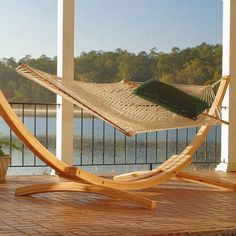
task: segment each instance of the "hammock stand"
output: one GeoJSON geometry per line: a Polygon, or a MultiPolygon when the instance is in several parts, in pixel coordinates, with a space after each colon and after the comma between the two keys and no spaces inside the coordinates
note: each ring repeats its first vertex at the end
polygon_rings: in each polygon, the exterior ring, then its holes
{"type": "MultiPolygon", "coordinates": [[[[192,156],[201,144],[208,133],[212,125],[205,125],[201,127],[193,140],[179,155],[175,155],[170,158],[163,164],[151,171],[139,172],[135,172],[115,177],[113,180],[100,177],[90,173],[78,167],[71,167],[59,160],[40,143],[29,131],[22,123],[13,110],[1,92],[0,93],[0,114],[9,126],[14,132],[31,151],[50,167],[56,171],[56,173],[65,178],[73,181],[73,182],[33,185],[23,187],[16,189],[16,194],[21,196],[47,192],[64,191],[73,191],[92,192],[114,197],[118,197],[125,201],[130,201],[148,209],[152,209],[156,207],[156,202],[140,196],[134,192],[129,192],[126,190],[136,190],[149,188],[164,182],[175,176],[185,178],[208,183],[218,186],[231,189],[236,191],[236,185],[223,181],[208,179],[203,179],[197,176],[182,174],[181,171],[192,162],[192,156]]],[[[55,90],[69,100],[76,104],[80,103],[74,98],[74,94],[63,91],[59,89],[55,89],[54,85],[47,81],[42,82],[42,78],[45,78],[46,73],[42,73],[27,66],[22,65],[15,70],[25,77],[35,80],[39,83],[49,88],[55,92],[55,90]]],[[[216,97],[207,117],[207,120],[211,119],[213,123],[217,120],[212,118],[215,112],[217,107],[221,104],[229,82],[229,77],[224,77],[221,82],[216,97]]]]}

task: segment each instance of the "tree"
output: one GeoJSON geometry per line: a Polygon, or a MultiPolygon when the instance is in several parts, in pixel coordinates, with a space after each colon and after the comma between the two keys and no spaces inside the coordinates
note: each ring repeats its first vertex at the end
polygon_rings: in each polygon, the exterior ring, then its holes
{"type": "MultiPolygon", "coordinates": [[[[84,52],[79,56],[75,58],[75,79],[83,81],[101,83],[117,82],[123,79],[142,82],[153,78],[164,81],[168,83],[203,84],[207,84],[212,83],[221,77],[222,46],[218,44],[214,45],[210,45],[206,43],[203,43],[198,46],[181,50],[177,47],[173,47],[170,53],[165,53],[158,51],[156,47],[152,48],[148,53],[142,51],[136,54],[119,48],[112,52],[96,51],[84,52]]],[[[14,57],[9,58],[3,58],[0,62],[0,84],[1,88],[7,96],[10,101],[25,102],[56,102],[56,96],[52,93],[33,82],[25,79],[9,67],[16,67],[18,63],[14,57]]],[[[49,73],[56,74],[57,62],[57,57],[52,58],[42,55],[36,59],[29,55],[27,55],[18,61],[49,73]]]]}

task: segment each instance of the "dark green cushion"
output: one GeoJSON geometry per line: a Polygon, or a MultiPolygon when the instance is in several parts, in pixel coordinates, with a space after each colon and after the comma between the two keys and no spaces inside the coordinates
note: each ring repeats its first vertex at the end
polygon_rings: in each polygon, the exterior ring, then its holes
{"type": "Polygon", "coordinates": [[[154,80],[149,80],[141,85],[132,92],[137,95],[154,103],[164,107],[169,110],[175,113],[195,120],[199,114],[205,110],[210,107],[206,102],[179,89],[173,86],[160,81],[154,80]]]}

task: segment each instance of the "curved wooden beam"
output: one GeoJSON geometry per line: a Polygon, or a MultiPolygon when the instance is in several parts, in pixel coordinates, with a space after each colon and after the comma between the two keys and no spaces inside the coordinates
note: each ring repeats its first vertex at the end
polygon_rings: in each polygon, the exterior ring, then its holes
{"type": "Polygon", "coordinates": [[[16,189],[16,191],[15,195],[18,196],[26,196],[36,194],[54,192],[76,192],[93,193],[107,196],[115,198],[120,198],[120,199],[134,203],[148,209],[152,209],[156,208],[156,202],[148,199],[146,198],[133,193],[118,190],[106,187],[88,184],[77,183],[73,182],[59,182],[57,183],[36,184],[22,187],[16,189]]]}
{"type": "MultiPolygon", "coordinates": [[[[156,169],[158,173],[149,175],[145,175],[145,177],[134,181],[115,181],[97,176],[79,168],[80,167],[70,167],[66,164],[57,159],[54,155],[47,150],[28,130],[14,112],[2,93],[0,91],[0,113],[6,122],[20,139],[27,145],[30,150],[44,162],[52,168],[56,170],[59,174],[69,179],[72,179],[79,182],[82,179],[92,184],[122,190],[135,190],[147,188],[152,187],[156,185],[164,182],[176,175],[191,163],[191,157],[199,147],[203,141],[212,126],[205,126],[201,127],[193,140],[190,145],[186,147],[182,153],[178,156],[181,160],[166,171],[159,173],[158,168],[156,169]]],[[[217,95],[212,107],[216,107],[221,103],[228,85],[229,79],[228,77],[223,79],[218,90],[217,95]]],[[[210,115],[213,111],[215,110],[211,110],[210,115]]]]}
{"type": "MultiPolygon", "coordinates": [[[[189,145],[183,150],[181,154],[177,155],[178,159],[179,158],[178,162],[175,163],[175,174],[177,174],[181,171],[187,166],[185,163],[187,160],[190,165],[192,161],[192,157],[195,152],[200,146],[209,132],[211,128],[211,126],[204,126],[199,129],[199,130],[195,137],[189,145]],[[185,156],[185,157],[188,157],[188,160],[181,158],[185,156]]],[[[176,154],[169,159],[159,166],[154,169],[150,171],[144,172],[133,172],[115,176],[113,178],[114,181],[131,182],[129,181],[140,180],[146,180],[156,175],[160,175],[161,171],[163,175],[166,171],[168,171],[170,167],[166,168],[166,163],[167,165],[170,159],[171,162],[171,158],[176,158],[176,154]]]]}
{"type": "Polygon", "coordinates": [[[26,127],[21,121],[16,114],[10,105],[1,91],[0,92],[0,115],[5,121],[8,125],[23,143],[40,159],[45,163],[55,170],[57,172],[62,174],[66,172],[66,168],[70,166],[63,162],[58,159],[42,145],[26,127]]]}
{"type": "Polygon", "coordinates": [[[156,175],[150,177],[146,179],[142,179],[135,181],[131,181],[127,182],[123,181],[115,181],[97,176],[79,168],[80,167],[69,167],[68,170],[68,174],[70,178],[76,181],[78,181],[81,179],[85,180],[90,183],[97,185],[104,186],[121,190],[138,190],[152,187],[164,182],[168,180],[180,172],[184,167],[188,166],[191,162],[191,157],[190,159],[188,155],[182,156],[185,160],[173,168],[156,175]]]}
{"type": "MultiPolygon", "coordinates": [[[[165,169],[164,164],[169,161],[167,160],[166,162],[154,169],[150,171],[145,171],[147,172],[141,171],[133,172],[115,176],[112,178],[116,181],[131,181],[139,179],[146,179],[154,175],[159,173],[159,171],[165,169]]],[[[195,137],[189,145],[183,150],[181,154],[184,155],[189,155],[191,159],[192,156],[200,146],[204,140],[212,126],[202,126],[199,130],[195,137]]],[[[230,80],[230,76],[225,76],[222,80],[218,89],[217,94],[210,110],[208,114],[211,116],[215,113],[215,109],[221,105],[230,80]]]]}
{"type": "MultiPolygon", "coordinates": [[[[183,163],[187,161],[191,162],[191,156],[186,156],[179,154],[181,155],[174,155],[162,164],[156,168],[152,170],[144,171],[140,171],[132,172],[115,176],[113,178],[114,181],[133,181],[137,180],[146,179],[152,176],[153,176],[157,175],[166,171],[169,171],[174,169],[179,172],[181,170],[177,170],[176,168],[182,164],[183,163]]],[[[183,164],[182,168],[186,167],[183,164]]]]}
{"type": "Polygon", "coordinates": [[[169,179],[174,175],[179,172],[182,168],[189,164],[189,161],[187,160],[180,165],[174,170],[166,171],[157,175],[151,176],[150,178],[143,180],[143,179],[135,181],[129,182],[125,182],[115,181],[108,179],[103,178],[90,173],[78,167],[71,167],[64,163],[58,159],[41,144],[30,132],[24,125],[15,113],[10,105],[7,101],[2,93],[0,91],[0,113],[3,118],[9,126],[14,132],[29,149],[40,159],[62,176],[68,179],[71,179],[80,183],[82,178],[85,182],[107,187],[122,190],[137,190],[152,187],[165,181],[169,179]]]}

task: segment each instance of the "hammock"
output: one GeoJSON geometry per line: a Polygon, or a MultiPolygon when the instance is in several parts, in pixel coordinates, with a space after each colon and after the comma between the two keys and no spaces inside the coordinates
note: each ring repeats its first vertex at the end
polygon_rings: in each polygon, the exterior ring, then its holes
{"type": "MultiPolygon", "coordinates": [[[[22,64],[16,68],[17,72],[26,78],[36,82],[37,83],[68,100],[99,118],[105,121],[124,133],[129,136],[133,135],[137,133],[180,128],[191,127],[195,127],[205,125],[216,125],[222,122],[219,116],[218,108],[213,109],[216,111],[212,116],[205,112],[199,115],[196,120],[193,120],[174,113],[161,106],[160,106],[133,94],[138,85],[137,84],[124,81],[117,83],[107,83],[105,84],[91,83],[69,80],[62,80],[58,77],[32,68],[26,65],[22,64]]],[[[200,97],[203,96],[211,99],[212,94],[206,93],[209,87],[202,86],[174,85],[184,91],[200,97]]]]}
{"type": "MultiPolygon", "coordinates": [[[[75,182],[52,183],[38,184],[17,188],[16,193],[17,196],[26,196],[39,193],[65,191],[68,192],[74,191],[85,192],[91,192],[119,198],[125,201],[130,201],[149,209],[154,209],[156,205],[156,202],[141,196],[134,192],[127,192],[127,190],[138,190],[152,187],[167,181],[175,176],[183,178],[210,184],[230,189],[236,190],[236,185],[223,180],[208,178],[189,173],[183,173],[182,170],[190,164],[192,160],[192,156],[199,147],[210,130],[211,126],[202,126],[190,144],[178,155],[174,155],[171,157],[164,163],[151,171],[146,171],[130,173],[124,175],[116,176],[113,180],[100,177],[84,170],[79,167],[69,166],[58,159],[50,152],[34,137],[17,116],[10,105],[0,90],[0,114],[5,121],[13,131],[31,151],[60,175],[68,180],[72,180],[75,182]]],[[[221,104],[229,82],[229,77],[225,77],[221,82],[214,103],[212,107],[216,107],[221,104]]],[[[209,114],[213,114],[215,109],[210,109],[209,114]]]]}
{"type": "MultiPolygon", "coordinates": [[[[138,190],[148,188],[164,182],[175,176],[211,184],[231,189],[236,190],[235,184],[230,183],[216,179],[209,179],[186,173],[180,172],[191,163],[193,155],[202,143],[207,134],[212,126],[202,126],[192,141],[179,155],[175,155],[170,158],[164,163],[151,171],[138,172],[117,176],[113,180],[100,177],[84,170],[79,167],[69,166],[65,163],[59,160],[42,145],[28,130],[14,112],[12,108],[0,90],[0,114],[5,121],[14,132],[34,154],[56,171],[59,175],[69,180],[73,180],[75,182],[53,183],[40,184],[21,187],[16,190],[16,195],[21,196],[49,192],[68,191],[91,192],[101,194],[108,196],[117,197],[126,201],[130,201],[149,209],[155,209],[156,202],[141,196],[134,192],[127,192],[127,190],[138,190]],[[81,179],[85,183],[81,183],[81,179]]],[[[110,106],[109,95],[113,93],[113,99],[125,87],[123,94],[131,96],[136,96],[131,93],[136,86],[128,83],[115,84],[113,91],[111,85],[107,86],[109,93],[106,93],[106,86],[89,84],[79,82],[79,85],[84,85],[80,89],[81,95],[75,99],[73,92],[68,92],[68,87],[63,87],[64,84],[54,79],[48,74],[34,70],[26,66],[21,66],[20,73],[39,82],[53,91],[57,91],[59,95],[63,94],[65,98],[68,98],[76,104],[82,104],[85,108],[92,100],[87,101],[83,95],[92,95],[92,91],[98,90],[86,90],[86,88],[101,88],[99,90],[108,95],[102,101],[106,101],[110,106]]],[[[229,77],[222,79],[216,96],[207,117],[213,119],[212,115],[214,114],[217,107],[220,106],[228,85],[229,77]]],[[[129,103],[124,106],[123,103],[119,106],[124,107],[129,111],[131,105],[135,104],[129,103]]],[[[102,107],[104,112],[109,106],[97,104],[98,108],[102,107]]],[[[98,110],[95,105],[92,111],[95,115],[98,110]]],[[[149,110],[149,107],[142,107],[143,110],[149,110]]],[[[78,87],[74,87],[76,92],[78,87]]],[[[91,112],[91,107],[87,109],[91,112]]],[[[100,112],[97,117],[101,117],[100,112]]],[[[113,117],[110,114],[109,119],[113,117]]]]}

